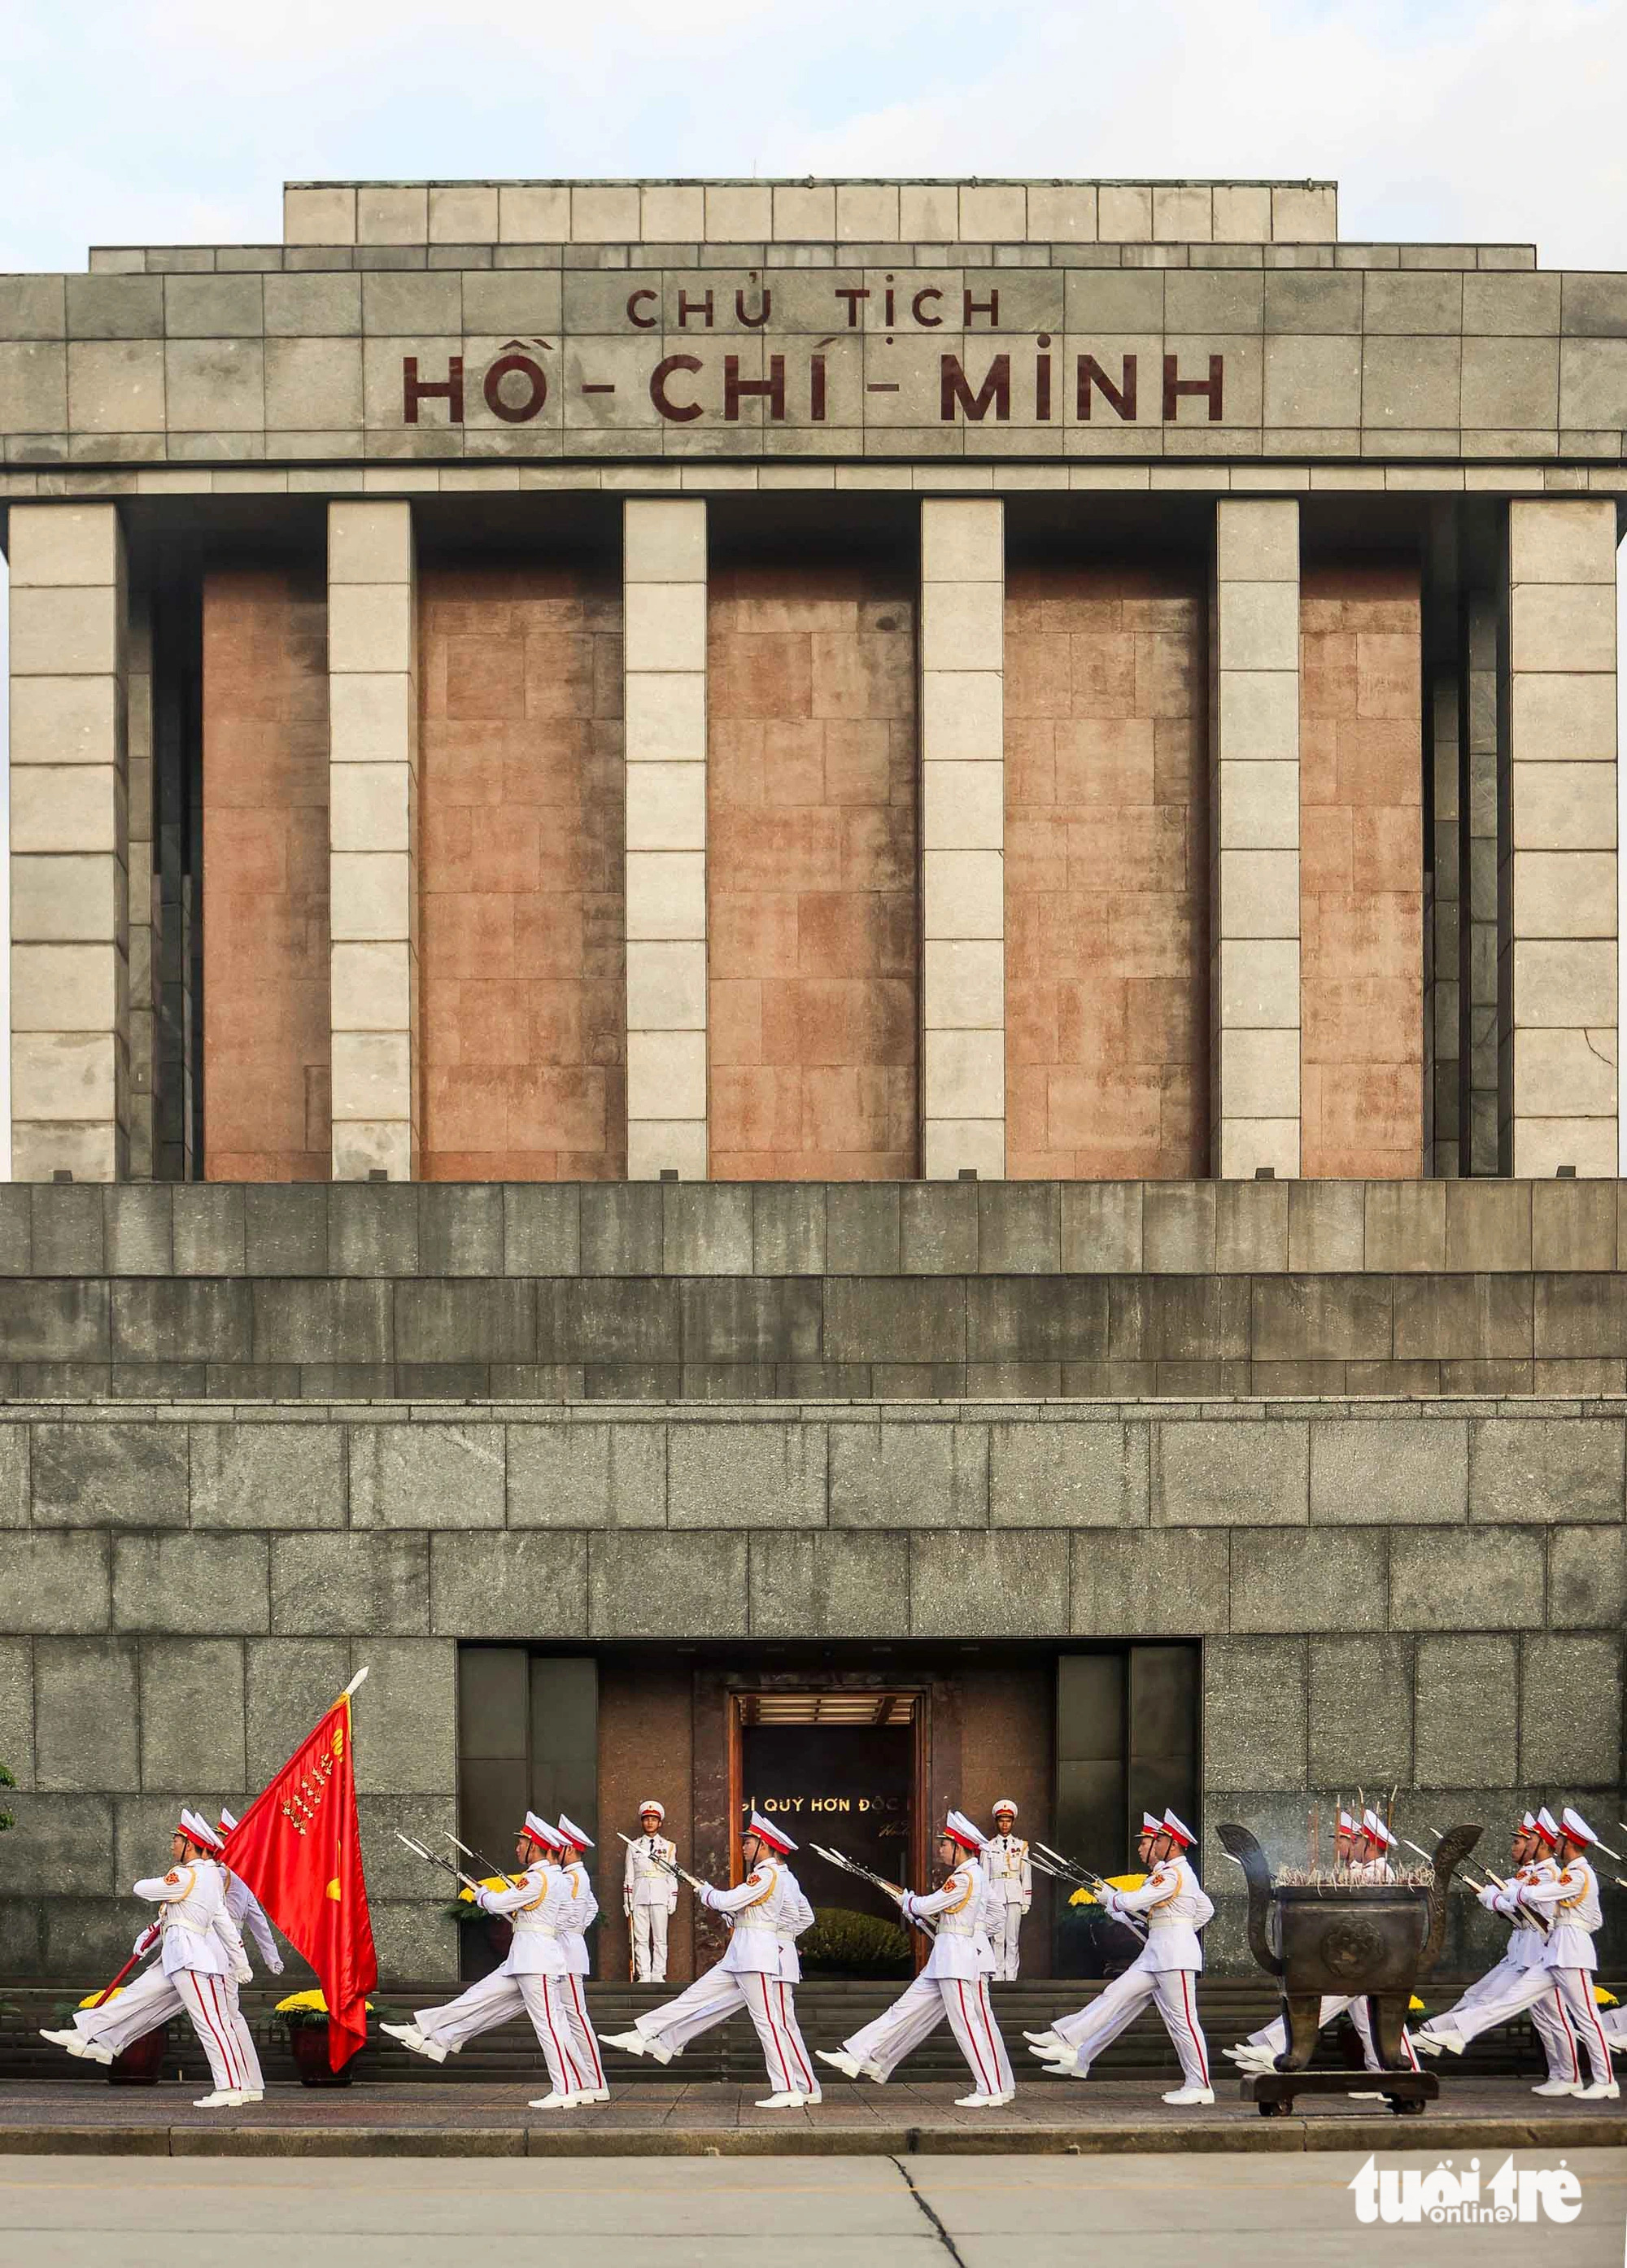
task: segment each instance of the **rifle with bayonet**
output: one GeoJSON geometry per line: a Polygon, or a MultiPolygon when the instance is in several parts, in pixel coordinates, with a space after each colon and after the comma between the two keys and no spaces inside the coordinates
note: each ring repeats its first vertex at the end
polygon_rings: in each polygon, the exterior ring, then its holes
{"type": "Polygon", "coordinates": [[[434,1867],[451,1874],[459,1883],[473,1892],[479,1892],[484,1886],[466,1874],[453,1863],[398,1829],[395,1832],[396,1838],[413,1852],[434,1867]]]}
{"type": "MultiPolygon", "coordinates": [[[[1460,1862],[1454,1879],[1476,1894],[1488,1887],[1506,1893],[1512,1887],[1508,1881],[1486,1869],[1486,1881],[1481,1881],[1469,1872],[1467,1866],[1460,1862]]],[[[1545,1938],[1550,1933],[1551,1925],[1540,1910],[1520,1904],[1516,1919],[1537,1931],[1545,1938]]],[[[1407,1837],[1396,1838],[1432,1866],[1435,1863],[1434,1857],[1407,1837]]]]}
{"type": "MultiPolygon", "coordinates": [[[[1111,1891],[1112,1885],[1093,1871],[1042,1844],[1034,1843],[1030,1845],[1030,1857],[1037,1853],[1046,1861],[1056,1878],[1086,1889],[1100,1902],[1102,1891],[1111,1891]]],[[[1147,1929],[1136,1918],[1129,1916],[1112,1917],[1137,1936],[1145,1940],[1147,1929]]]]}
{"type": "MultiPolygon", "coordinates": [[[[866,1882],[899,1904],[902,1914],[904,1892],[902,1888],[880,1874],[834,1848],[810,1844],[810,1850],[836,1868],[866,1882]]],[[[904,1918],[930,1939],[938,1933],[931,1920],[904,1914],[904,1918]]]]}
{"type": "Polygon", "coordinates": [[[508,1887],[517,1887],[517,1879],[511,1872],[495,1865],[478,1851],[464,1843],[449,1830],[442,1830],[443,1835],[459,1851],[483,1867],[488,1876],[497,1878],[508,1887]]]}

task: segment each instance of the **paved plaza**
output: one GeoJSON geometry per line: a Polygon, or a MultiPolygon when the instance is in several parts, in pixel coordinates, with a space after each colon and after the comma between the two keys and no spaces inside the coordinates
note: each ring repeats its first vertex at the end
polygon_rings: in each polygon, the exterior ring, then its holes
{"type": "MultiPolygon", "coordinates": [[[[223,2240],[260,2267],[428,2268],[428,2264],[563,2242],[583,2262],[625,2259],[646,2268],[738,2268],[768,2256],[783,2268],[995,2268],[1020,2253],[1026,2268],[1059,2268],[1179,2246],[1184,2268],[1343,2267],[1347,2263],[1504,2264],[1557,2240],[1570,2268],[1620,2262],[1627,2199],[1627,2160],[1620,2151],[1579,2150],[1568,2157],[1583,2191],[1579,2217],[1567,2227],[1372,2228],[1359,2224],[1347,2184],[1364,2161],[1358,2153],[1190,2159],[1142,2155],[1018,2161],[990,2155],[749,2161],[697,2159],[397,2165],[48,2157],[10,2160],[0,2172],[0,2264],[51,2260],[54,2268],[149,2268],[223,2240]]],[[[1425,2152],[1383,2161],[1427,2173],[1439,2161],[1425,2152]]],[[[1516,2161],[1551,2166],[1552,2153],[1516,2161]]]]}

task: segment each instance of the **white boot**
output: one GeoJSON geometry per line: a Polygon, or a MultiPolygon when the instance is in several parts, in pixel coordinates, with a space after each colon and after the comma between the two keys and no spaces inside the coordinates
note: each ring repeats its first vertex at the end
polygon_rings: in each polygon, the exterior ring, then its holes
{"type": "Polygon", "coordinates": [[[1569,2097],[1582,2092],[1579,2082],[1557,2078],[1553,2078],[1531,2088],[1533,2095],[1546,2097],[1569,2097]]]}
{"type": "Polygon", "coordinates": [[[850,2080],[858,2080],[863,2074],[861,2066],[858,2060],[844,2051],[815,2051],[817,2057],[850,2080]]]}
{"type": "Polygon", "coordinates": [[[1025,2040],[1036,2049],[1042,2051],[1066,2044],[1058,2033],[1053,2029],[1042,2032],[1024,2032],[1022,2036],[1025,2040]]]}
{"type": "Polygon", "coordinates": [[[1597,2080],[1587,2085],[1578,2086],[1574,2090],[1577,2098],[1584,2100],[1602,2099],[1618,2099],[1620,2095],[1620,2083],[1612,2078],[1602,2081],[1597,2080]]]}
{"type": "Polygon", "coordinates": [[[1182,2107],[1200,2104],[1212,2104],[1216,2099],[1212,2087],[1184,2087],[1164,2094],[1161,2099],[1167,2104],[1182,2107]]]}
{"type": "Polygon", "coordinates": [[[756,2102],[755,2107],[774,2110],[801,2109],[808,2099],[799,2093],[790,2091],[781,2091],[756,2102]]]}
{"type": "Polygon", "coordinates": [[[224,2090],[215,2090],[204,2097],[195,2100],[194,2108],[239,2107],[244,2100],[243,2091],[235,2089],[224,2090]]]}
{"type": "Polygon", "coordinates": [[[543,2098],[532,2100],[527,2107],[543,2110],[560,2110],[578,2107],[581,2098],[578,2093],[554,2090],[543,2098]]]}
{"type": "Polygon", "coordinates": [[[635,2029],[618,2035],[597,2035],[601,2043],[640,2058],[646,2053],[649,2043],[645,2036],[635,2029]]]}
{"type": "Polygon", "coordinates": [[[977,2091],[965,2097],[956,2099],[956,2107],[967,2108],[990,2109],[1000,2107],[1011,2098],[1007,2095],[1000,2093],[991,2094],[977,2091]]]}
{"type": "Polygon", "coordinates": [[[578,2090],[577,2099],[580,2104],[591,2104],[607,2102],[610,2099],[610,2089],[607,2086],[595,2088],[578,2090]]]}

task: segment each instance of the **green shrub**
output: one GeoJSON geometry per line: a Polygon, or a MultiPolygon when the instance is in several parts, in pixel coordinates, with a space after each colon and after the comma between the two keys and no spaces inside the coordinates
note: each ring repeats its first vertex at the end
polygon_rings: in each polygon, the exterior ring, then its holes
{"type": "Polygon", "coordinates": [[[911,1968],[909,1934],[902,1926],[881,1917],[847,1909],[828,1908],[817,1911],[814,1925],[799,1940],[798,1948],[804,1971],[859,1977],[907,1977],[911,1968]]]}

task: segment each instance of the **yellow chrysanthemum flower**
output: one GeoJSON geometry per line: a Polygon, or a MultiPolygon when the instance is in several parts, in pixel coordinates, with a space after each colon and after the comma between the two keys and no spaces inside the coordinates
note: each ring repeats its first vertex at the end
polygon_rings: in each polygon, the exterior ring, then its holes
{"type": "MultiPolygon", "coordinates": [[[[512,1879],[502,1876],[494,1876],[482,1879],[481,1886],[484,1890],[496,1891],[513,1887],[512,1879]]],[[[458,1900],[467,1903],[473,1903],[473,1891],[465,1885],[458,1892],[458,1900]]]]}
{"type": "MultiPolygon", "coordinates": [[[[1108,1886],[1120,1891],[1133,1891],[1144,1886],[1147,1879],[1145,1873],[1128,1873],[1105,1879],[1108,1886]]],[[[1071,1895],[1069,1903],[1072,1905],[1093,1905],[1098,1903],[1096,1896],[1089,1889],[1081,1887],[1071,1895]]]]}
{"type": "MultiPolygon", "coordinates": [[[[325,2015],[328,2013],[324,1995],[320,1988],[317,1987],[289,1995],[276,2004],[274,2013],[306,2011],[318,2014],[325,2015]]],[[[367,2010],[372,2011],[373,2004],[370,2000],[364,2004],[367,2010]]]]}
{"type": "Polygon", "coordinates": [[[1594,2001],[1600,2007],[1608,2007],[1618,2005],[1616,1996],[1603,1985],[1594,1984],[1593,1991],[1594,2001]]]}
{"type": "Polygon", "coordinates": [[[93,2007],[104,2005],[109,2000],[119,1996],[125,1989],[121,1986],[116,1986],[110,1992],[95,1992],[85,1997],[77,2005],[81,2009],[88,2009],[93,2007]]]}

